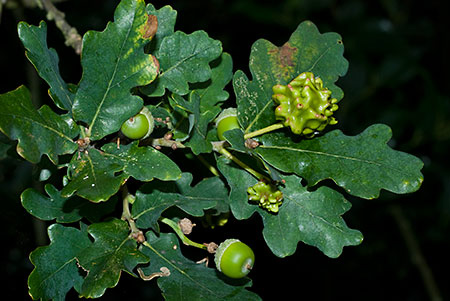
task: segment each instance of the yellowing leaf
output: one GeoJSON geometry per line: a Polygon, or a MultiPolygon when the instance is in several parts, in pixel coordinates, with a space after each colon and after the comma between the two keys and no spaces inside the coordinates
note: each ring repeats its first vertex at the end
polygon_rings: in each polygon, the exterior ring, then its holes
{"type": "Polygon", "coordinates": [[[107,135],[118,131],[124,121],[137,113],[143,106],[142,98],[131,94],[131,88],[148,84],[156,78],[158,69],[153,56],[144,53],[144,46],[149,42],[142,30],[146,28],[148,20],[148,15],[145,10],[145,4],[143,0],[124,0],[117,6],[114,17],[114,22],[109,23],[103,32],[89,31],[84,35],[83,42],[82,60],[83,74],[75,98],[73,106],[73,113],[76,120],[85,122],[89,127],[88,134],[92,140],[100,139],[107,135]]]}

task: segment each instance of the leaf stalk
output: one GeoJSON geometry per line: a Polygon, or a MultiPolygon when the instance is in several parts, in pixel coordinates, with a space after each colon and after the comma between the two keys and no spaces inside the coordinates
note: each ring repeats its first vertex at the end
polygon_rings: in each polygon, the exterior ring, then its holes
{"type": "Polygon", "coordinates": [[[161,217],[159,220],[163,223],[167,225],[172,228],[184,244],[205,250],[208,250],[207,245],[194,242],[185,236],[185,235],[182,231],[178,223],[172,220],[167,218],[161,217]]]}
{"type": "Polygon", "coordinates": [[[197,157],[201,163],[205,165],[212,174],[216,176],[220,176],[220,174],[218,170],[203,158],[202,156],[198,155],[197,156],[197,157]]]}
{"type": "Polygon", "coordinates": [[[257,130],[253,132],[248,133],[244,135],[244,139],[247,139],[262,135],[268,133],[285,127],[285,125],[281,123],[276,123],[267,127],[257,130]]]}
{"type": "Polygon", "coordinates": [[[142,231],[137,227],[135,222],[133,218],[129,207],[130,203],[134,201],[134,196],[128,193],[128,190],[125,184],[122,187],[123,203],[122,216],[122,220],[124,220],[128,222],[131,232],[130,234],[132,238],[141,243],[146,240],[145,239],[145,238],[142,231]]]}
{"type": "Polygon", "coordinates": [[[264,175],[255,170],[240,160],[235,156],[223,147],[218,150],[218,152],[222,154],[226,157],[231,160],[238,165],[251,174],[256,178],[259,180],[265,180],[271,183],[271,179],[270,179],[264,175]]]}

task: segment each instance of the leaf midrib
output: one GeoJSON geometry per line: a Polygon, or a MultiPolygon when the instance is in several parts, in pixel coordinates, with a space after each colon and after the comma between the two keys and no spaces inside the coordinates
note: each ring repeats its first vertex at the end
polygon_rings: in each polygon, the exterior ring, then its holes
{"type": "MultiPolygon", "coordinates": [[[[32,124],[36,124],[45,129],[54,133],[58,136],[73,143],[75,142],[70,137],[59,131],[35,119],[22,115],[11,114],[7,114],[0,112],[0,115],[11,117],[15,119],[19,119],[25,120],[30,123],[32,124]]],[[[39,113],[39,111],[36,111],[38,115],[43,118],[39,113]]]]}
{"type": "MultiPolygon", "coordinates": [[[[218,201],[223,200],[223,198],[217,197],[218,198],[212,197],[205,197],[191,196],[187,196],[175,193],[166,193],[165,196],[169,195],[173,195],[177,196],[177,200],[179,198],[180,200],[171,201],[170,203],[163,203],[164,207],[168,206],[167,208],[174,206],[180,207],[179,206],[179,205],[183,205],[183,201],[188,200],[193,200],[206,201],[208,200],[213,201],[217,200],[218,201]],[[181,204],[178,203],[181,202],[181,204]],[[185,200],[182,199],[184,198],[185,200]]],[[[151,212],[155,210],[156,209],[161,207],[161,203],[158,203],[158,206],[153,206],[149,207],[135,215],[133,215],[133,219],[137,219],[149,212],[151,212]]]]}
{"type": "Polygon", "coordinates": [[[270,149],[285,150],[294,152],[307,153],[316,155],[323,156],[333,157],[338,159],[349,160],[358,162],[362,163],[371,164],[379,166],[383,166],[384,165],[379,162],[373,161],[354,157],[341,155],[337,154],[321,152],[322,151],[316,151],[304,149],[294,148],[282,146],[273,146],[261,145],[258,147],[265,149],[270,149]]]}
{"type": "Polygon", "coordinates": [[[108,88],[107,86],[105,93],[104,91],[103,97],[99,105],[98,106],[90,125],[88,133],[88,136],[91,136],[94,126],[102,108],[104,103],[106,100],[107,96],[112,88],[113,86],[112,84],[115,78],[119,64],[121,61],[123,53],[124,46],[128,40],[137,14],[133,14],[133,20],[128,28],[128,31],[126,35],[120,48],[119,54],[116,62],[114,68],[114,70],[108,83],[108,88]]]}
{"type": "Polygon", "coordinates": [[[194,51],[198,50],[195,48],[191,54],[185,57],[184,57],[166,70],[160,73],[159,77],[163,77],[166,73],[168,73],[173,70],[179,68],[177,67],[189,60],[203,52],[204,52],[214,47],[216,45],[214,44],[201,49],[197,52],[194,51]]]}
{"type": "Polygon", "coordinates": [[[165,262],[169,265],[171,266],[182,275],[194,283],[198,286],[209,292],[211,294],[219,297],[214,291],[205,286],[201,283],[197,281],[184,271],[177,266],[170,260],[163,256],[164,255],[160,253],[149,243],[145,245],[150,249],[159,257],[165,262]]]}

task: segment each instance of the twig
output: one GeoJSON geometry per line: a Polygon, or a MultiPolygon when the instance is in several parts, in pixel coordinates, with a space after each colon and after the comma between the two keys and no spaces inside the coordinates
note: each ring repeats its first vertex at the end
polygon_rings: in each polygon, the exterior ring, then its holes
{"type": "Polygon", "coordinates": [[[138,243],[142,243],[145,242],[145,237],[143,233],[136,225],[129,208],[130,202],[134,202],[135,197],[128,193],[128,190],[126,184],[121,187],[122,193],[123,203],[122,220],[123,220],[127,221],[130,227],[131,233],[130,232],[130,237],[137,241],[138,243]]]}
{"type": "Polygon", "coordinates": [[[41,3],[43,7],[47,12],[47,20],[55,20],[56,26],[60,29],[64,36],[66,41],[65,42],[66,45],[74,48],[75,52],[79,55],[81,54],[82,46],[82,38],[79,34],[77,30],[69,24],[65,19],[65,14],[57,9],[50,0],[35,0],[38,2],[38,6],[41,3]]]}
{"type": "Polygon", "coordinates": [[[181,142],[164,138],[156,138],[150,140],[150,144],[155,147],[170,147],[174,150],[176,149],[185,148],[185,147],[181,142]]]}
{"type": "Polygon", "coordinates": [[[398,226],[401,233],[405,241],[407,247],[410,253],[411,258],[412,262],[416,265],[422,277],[423,281],[428,293],[431,300],[435,301],[439,301],[443,300],[440,292],[431,270],[421,250],[420,246],[408,220],[405,216],[400,206],[396,205],[392,205],[389,209],[390,212],[398,226]]]}

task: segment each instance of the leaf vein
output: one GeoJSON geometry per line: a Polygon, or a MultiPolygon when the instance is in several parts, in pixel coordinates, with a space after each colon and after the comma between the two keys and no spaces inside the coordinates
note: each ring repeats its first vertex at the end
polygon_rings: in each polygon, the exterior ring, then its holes
{"type": "Polygon", "coordinates": [[[169,265],[171,266],[182,275],[200,287],[207,291],[211,294],[218,296],[214,291],[205,286],[201,283],[197,281],[184,271],[182,270],[177,266],[165,257],[154,248],[150,245],[152,244],[147,243],[146,246],[151,249],[154,253],[169,265]]]}
{"type": "MultiPolygon", "coordinates": [[[[72,138],[71,138],[51,127],[34,119],[24,116],[22,116],[14,114],[5,114],[0,112],[0,115],[11,117],[15,119],[22,119],[28,121],[28,122],[37,124],[43,128],[55,133],[56,134],[62,138],[63,138],[73,143],[73,142],[72,138]]],[[[23,107],[23,108],[27,109],[28,112],[29,110],[27,108],[23,107]]]]}
{"type": "Polygon", "coordinates": [[[272,149],[285,150],[295,152],[299,152],[303,153],[308,154],[332,157],[339,159],[349,160],[359,162],[376,165],[378,166],[382,166],[382,164],[378,162],[354,157],[336,154],[310,150],[302,149],[295,149],[290,147],[276,146],[270,146],[262,145],[259,147],[266,149],[272,149]]]}
{"type": "MultiPolygon", "coordinates": [[[[128,40],[129,37],[131,32],[132,26],[128,26],[128,31],[124,38],[123,42],[120,48],[118,57],[114,67],[114,69],[110,79],[108,83],[108,85],[103,95],[103,97],[98,106],[90,125],[89,132],[89,137],[91,134],[92,128],[93,128],[96,121],[105,101],[106,101],[106,98],[110,91],[114,86],[112,84],[115,78],[118,69],[119,63],[121,60],[121,55],[123,54],[124,46],[128,40]]],[[[131,24],[133,24],[136,17],[135,13],[133,17],[131,24]]]]}

